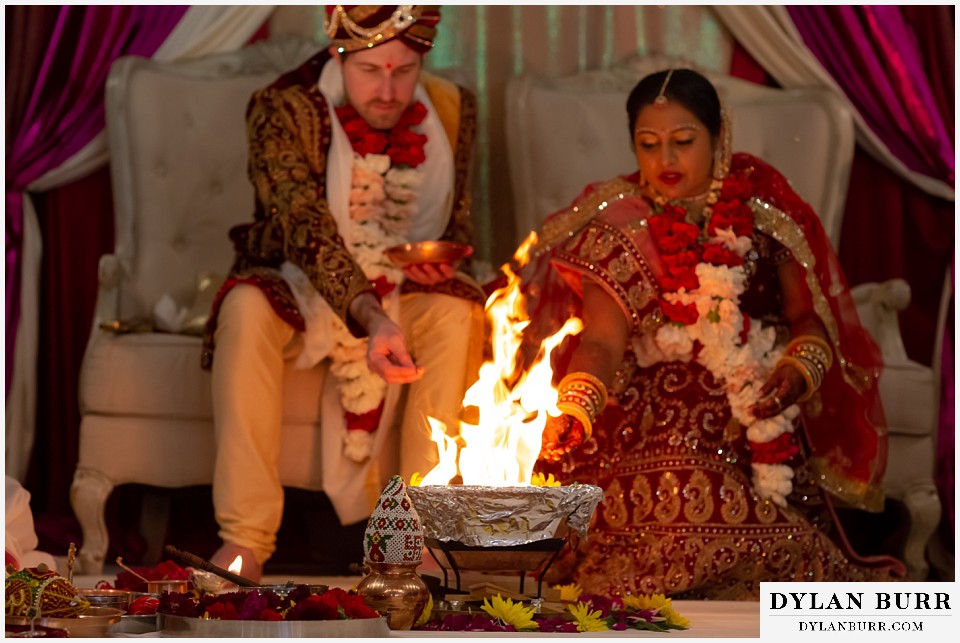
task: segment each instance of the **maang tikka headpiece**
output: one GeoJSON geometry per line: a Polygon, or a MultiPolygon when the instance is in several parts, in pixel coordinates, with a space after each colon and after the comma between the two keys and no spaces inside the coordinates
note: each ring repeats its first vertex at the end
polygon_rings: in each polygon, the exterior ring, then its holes
{"type": "Polygon", "coordinates": [[[658,94],[655,98],[653,102],[657,106],[661,107],[666,105],[668,101],[667,97],[665,96],[665,92],[673,73],[674,69],[670,68],[667,73],[667,74],[658,94]]]}

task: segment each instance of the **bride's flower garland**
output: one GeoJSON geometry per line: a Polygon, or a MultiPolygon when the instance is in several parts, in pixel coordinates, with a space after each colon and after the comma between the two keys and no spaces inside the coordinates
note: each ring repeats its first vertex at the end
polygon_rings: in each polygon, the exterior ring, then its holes
{"type": "Polygon", "coordinates": [[[800,409],[793,404],[774,417],[758,420],[750,413],[750,407],[758,401],[758,392],[782,355],[782,349],[775,347],[775,329],[765,327],[740,311],[740,297],[746,289],[744,258],[753,247],[754,216],[749,206],[750,184],[745,175],[729,176],[720,184],[715,181],[704,210],[707,224],[703,241],[699,226],[686,221],[686,209],[660,199],[655,205],[655,214],[647,222],[664,268],[660,306],[665,322],[652,337],[648,335],[641,339],[643,349],[637,351],[642,366],[662,361],[698,361],[724,386],[733,416],[744,428],[752,450],[753,487],[759,496],[784,506],[792,488],[793,469],[784,463],[799,450],[793,439],[794,421],[800,409]]]}
{"type": "MultiPolygon", "coordinates": [[[[376,130],[350,105],[336,108],[336,114],[352,146],[354,153],[349,209],[350,221],[349,248],[353,257],[376,288],[381,297],[386,297],[403,278],[403,272],[384,257],[384,249],[407,242],[411,217],[417,207],[418,193],[423,179],[421,165],[425,159],[426,136],[413,130],[426,118],[427,111],[422,103],[416,102],[405,110],[397,124],[390,131],[376,130]]],[[[372,435],[378,426],[387,385],[380,376],[370,371],[366,363],[367,339],[357,339],[342,325],[338,328],[331,356],[331,372],[336,375],[347,426],[344,442],[344,455],[360,463],[370,457],[373,441],[372,435]]]]}

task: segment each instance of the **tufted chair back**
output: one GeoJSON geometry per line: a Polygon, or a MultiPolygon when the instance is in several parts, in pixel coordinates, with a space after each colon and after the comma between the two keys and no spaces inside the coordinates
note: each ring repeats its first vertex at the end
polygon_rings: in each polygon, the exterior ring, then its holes
{"type": "MultiPolygon", "coordinates": [[[[108,546],[108,536],[103,516],[105,502],[116,485],[132,483],[171,488],[211,483],[214,449],[210,374],[200,368],[201,339],[199,335],[216,289],[234,259],[228,228],[252,218],[254,194],[247,178],[246,106],[252,93],[303,62],[320,48],[311,41],[288,38],[256,44],[240,51],[183,62],[161,63],[138,57],[118,58],[109,75],[106,92],[106,116],[116,214],[115,252],[101,257],[95,319],[81,368],[80,383],[81,426],[78,463],[71,490],[71,502],[84,534],[77,562],[84,573],[100,573],[108,546]]],[[[319,411],[320,393],[326,366],[305,370],[288,369],[284,378],[283,443],[280,456],[281,482],[287,486],[321,490],[319,411]]],[[[162,512],[143,520],[155,519],[154,533],[164,534],[162,512]]],[[[153,542],[148,557],[159,557],[160,542],[153,542]]]]}
{"type": "Polygon", "coordinates": [[[233,249],[225,232],[230,226],[250,220],[254,194],[247,177],[245,107],[252,92],[269,84],[283,71],[307,58],[317,47],[295,40],[287,40],[233,54],[176,64],[158,63],[139,57],[123,57],[114,65],[107,83],[107,117],[116,213],[116,258],[123,276],[118,289],[119,319],[150,315],[156,302],[167,293],[180,305],[189,306],[196,291],[198,275],[208,272],[224,274],[232,262],[233,249]]]}
{"type": "MultiPolygon", "coordinates": [[[[637,170],[625,106],[630,89],[645,75],[672,66],[690,66],[658,56],[631,60],[617,67],[553,79],[525,75],[511,79],[507,93],[507,126],[518,243],[547,216],[569,204],[586,184],[637,170]]],[[[753,153],[777,167],[820,215],[831,241],[837,244],[854,146],[852,119],[846,108],[826,91],[814,89],[792,90],[771,89],[725,75],[699,70],[714,83],[733,120],[733,150],[753,153]]]]}

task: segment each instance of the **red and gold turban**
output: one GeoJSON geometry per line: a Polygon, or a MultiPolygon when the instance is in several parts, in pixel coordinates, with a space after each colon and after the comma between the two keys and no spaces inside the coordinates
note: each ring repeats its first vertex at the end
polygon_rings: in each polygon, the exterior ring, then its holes
{"type": "Polygon", "coordinates": [[[440,17],[439,6],[405,5],[335,5],[326,7],[325,30],[331,41],[331,45],[342,52],[351,52],[373,47],[397,38],[419,53],[425,53],[432,48],[440,17]]]}

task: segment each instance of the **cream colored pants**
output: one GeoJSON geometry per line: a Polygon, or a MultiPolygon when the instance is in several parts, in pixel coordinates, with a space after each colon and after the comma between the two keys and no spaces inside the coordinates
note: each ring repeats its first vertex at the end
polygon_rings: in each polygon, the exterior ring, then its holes
{"type": "MultiPolygon", "coordinates": [[[[222,540],[252,549],[261,565],[272,555],[283,512],[283,493],[278,470],[282,420],[283,361],[296,358],[301,346],[300,334],[274,313],[265,295],[257,287],[240,284],[225,296],[219,313],[212,373],[212,393],[215,425],[216,455],[213,484],[213,502],[222,540]]],[[[437,463],[437,451],[430,439],[425,417],[429,414],[450,424],[449,434],[457,433],[454,425],[466,387],[475,380],[482,354],[482,308],[478,304],[446,295],[414,294],[401,297],[400,318],[408,349],[417,364],[425,368],[423,377],[407,387],[405,404],[400,408],[399,426],[386,441],[385,452],[372,456],[379,460],[383,481],[395,472],[408,479],[413,472],[426,473],[437,463]]]]}

